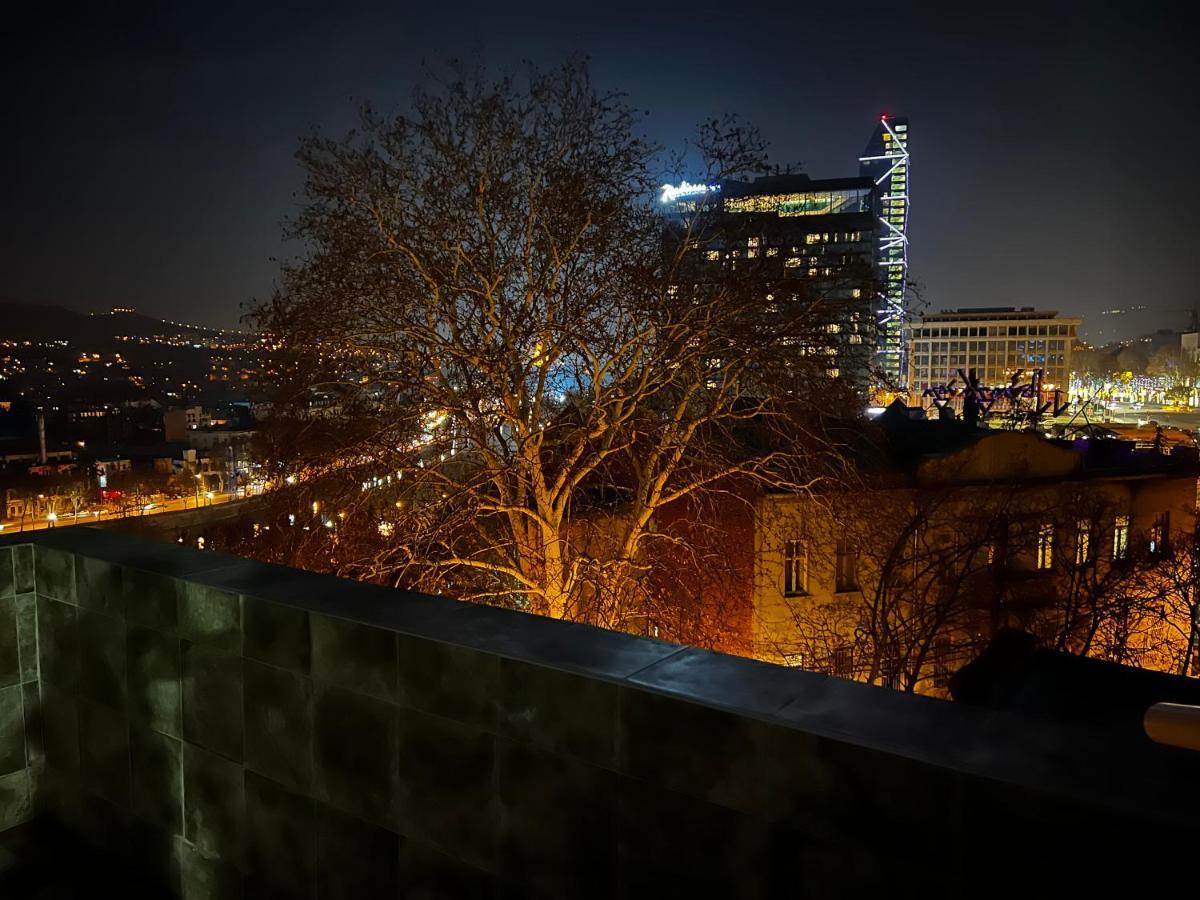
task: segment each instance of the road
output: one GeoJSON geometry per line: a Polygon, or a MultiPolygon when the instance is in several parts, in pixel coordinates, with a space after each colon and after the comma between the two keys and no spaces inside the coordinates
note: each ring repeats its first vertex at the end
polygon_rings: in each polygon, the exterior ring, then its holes
{"type": "Polygon", "coordinates": [[[1164,410],[1162,406],[1153,404],[1141,404],[1136,406],[1126,403],[1112,403],[1113,422],[1127,424],[1145,423],[1152,420],[1162,425],[1168,425],[1190,430],[1200,430],[1200,410],[1191,410],[1179,411],[1179,407],[1174,407],[1170,410],[1164,410]]]}
{"type": "Polygon", "coordinates": [[[217,492],[213,492],[211,499],[203,495],[198,499],[194,496],[156,502],[141,510],[129,510],[124,513],[107,510],[101,510],[81,512],[77,518],[70,515],[62,515],[52,522],[44,518],[35,521],[27,520],[7,520],[0,524],[0,534],[34,531],[52,527],[69,527],[76,524],[83,525],[109,521],[117,519],[179,511],[222,504],[244,499],[234,494],[217,492]]]}

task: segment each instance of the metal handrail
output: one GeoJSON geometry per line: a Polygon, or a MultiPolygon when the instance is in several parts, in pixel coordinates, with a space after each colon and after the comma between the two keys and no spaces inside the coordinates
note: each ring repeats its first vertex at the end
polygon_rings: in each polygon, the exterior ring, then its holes
{"type": "Polygon", "coordinates": [[[1143,723],[1145,732],[1156,743],[1192,750],[1200,751],[1200,707],[1174,703],[1162,702],[1153,705],[1145,712],[1143,723]]]}

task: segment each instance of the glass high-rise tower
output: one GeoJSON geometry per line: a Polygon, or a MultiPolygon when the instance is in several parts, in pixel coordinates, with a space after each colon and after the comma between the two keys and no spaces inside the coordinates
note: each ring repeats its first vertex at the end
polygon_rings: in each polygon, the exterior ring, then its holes
{"type": "Polygon", "coordinates": [[[879,217],[881,225],[876,234],[876,263],[880,278],[879,333],[877,349],[881,373],[897,388],[903,388],[906,376],[905,307],[907,289],[909,188],[910,164],[908,118],[883,115],[860,158],[860,174],[872,178],[879,189],[879,217]]]}

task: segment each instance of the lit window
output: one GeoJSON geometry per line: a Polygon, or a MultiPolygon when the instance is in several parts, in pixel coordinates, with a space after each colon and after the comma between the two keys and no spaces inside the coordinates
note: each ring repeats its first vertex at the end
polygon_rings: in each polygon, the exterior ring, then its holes
{"type": "Polygon", "coordinates": [[[1090,561],[1091,547],[1091,524],[1089,520],[1081,519],[1077,521],[1075,541],[1075,566],[1082,566],[1090,561]]]}
{"type": "Polygon", "coordinates": [[[1122,560],[1127,557],[1130,519],[1128,515],[1119,515],[1114,518],[1113,541],[1112,556],[1114,560],[1122,560]]]}
{"type": "Polygon", "coordinates": [[[766,249],[766,257],[774,257],[778,255],[779,251],[779,247],[770,247],[766,249]]]}
{"type": "Polygon", "coordinates": [[[718,261],[720,258],[720,250],[708,250],[706,256],[709,261],[718,261]]]}
{"type": "Polygon", "coordinates": [[[1054,525],[1047,523],[1038,527],[1037,544],[1036,567],[1040,570],[1050,570],[1053,566],[1054,532],[1054,525]]]}
{"type": "Polygon", "coordinates": [[[826,332],[832,334],[836,334],[841,332],[841,325],[837,323],[830,323],[826,325],[826,332]]]}
{"type": "Polygon", "coordinates": [[[803,541],[797,540],[787,540],[784,545],[784,569],[783,590],[784,596],[796,596],[808,594],[808,565],[807,548],[803,541]]]}
{"type": "Polygon", "coordinates": [[[1170,537],[1169,524],[1169,512],[1164,511],[1157,515],[1148,535],[1148,549],[1151,554],[1160,554],[1166,551],[1170,537]]]}

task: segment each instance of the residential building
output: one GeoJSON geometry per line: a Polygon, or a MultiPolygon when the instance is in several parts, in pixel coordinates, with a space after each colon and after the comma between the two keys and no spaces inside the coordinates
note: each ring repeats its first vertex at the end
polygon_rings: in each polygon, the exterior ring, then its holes
{"type": "Polygon", "coordinates": [[[944,694],[950,674],[974,657],[1000,629],[1016,627],[1037,635],[1044,645],[1074,651],[1106,641],[1151,647],[1169,623],[1141,624],[1122,637],[1118,622],[1097,612],[1123,590],[1141,590],[1153,578],[1163,577],[1158,565],[1176,542],[1185,550],[1196,525],[1197,454],[1195,446],[1178,446],[1168,454],[1120,440],[1056,441],[1031,431],[1000,431],[971,427],[961,421],[929,421],[893,407],[878,420],[880,430],[868,442],[884,448],[880,456],[862,459],[863,479],[872,489],[822,491],[812,495],[768,494],[758,497],[754,528],[755,569],[749,644],[750,656],[933,694],[944,694]]]}
{"type": "Polygon", "coordinates": [[[1179,334],[1180,343],[1181,357],[1190,363],[1195,364],[1200,363],[1200,331],[1190,330],[1179,334]]]}
{"type": "Polygon", "coordinates": [[[212,413],[205,408],[198,406],[184,408],[172,409],[163,414],[164,437],[167,442],[183,441],[187,440],[188,432],[209,427],[213,422],[212,413]]]}

